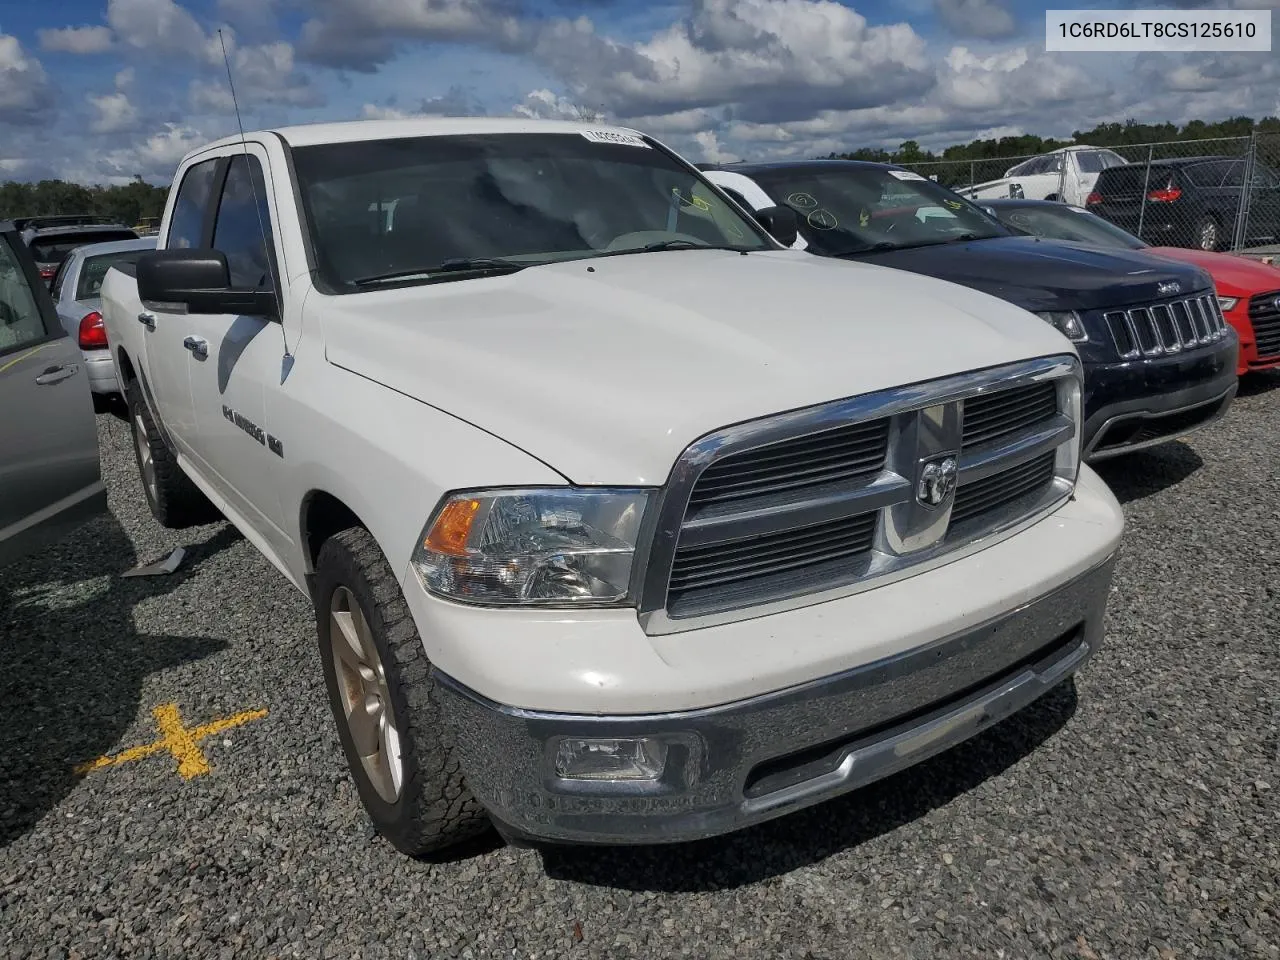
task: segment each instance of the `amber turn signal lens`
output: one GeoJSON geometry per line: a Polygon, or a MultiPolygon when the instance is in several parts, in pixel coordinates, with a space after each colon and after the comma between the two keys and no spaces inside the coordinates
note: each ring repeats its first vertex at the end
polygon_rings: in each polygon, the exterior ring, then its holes
{"type": "Polygon", "coordinates": [[[437,553],[452,556],[462,556],[466,554],[467,542],[481,501],[474,499],[451,500],[442,510],[422,543],[425,548],[437,553]]]}

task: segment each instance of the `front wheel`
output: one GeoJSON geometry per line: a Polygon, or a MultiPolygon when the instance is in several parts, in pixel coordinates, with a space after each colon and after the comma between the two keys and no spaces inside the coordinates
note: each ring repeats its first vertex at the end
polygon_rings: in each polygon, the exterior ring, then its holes
{"type": "Polygon", "coordinates": [[[326,685],[344,753],[362,801],[377,830],[399,850],[414,857],[433,853],[481,834],[489,824],[484,809],[470,794],[453,749],[451,732],[437,702],[435,682],[422,643],[398,583],[379,546],[368,531],[354,526],[331,537],[321,548],[316,564],[314,597],[319,644],[326,685]]]}

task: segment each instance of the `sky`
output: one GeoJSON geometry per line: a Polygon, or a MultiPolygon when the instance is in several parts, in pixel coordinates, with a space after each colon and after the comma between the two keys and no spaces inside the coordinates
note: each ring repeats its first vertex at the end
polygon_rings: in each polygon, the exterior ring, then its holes
{"type": "MultiPolygon", "coordinates": [[[[1280,37],[1273,42],[1275,53],[1157,54],[1045,53],[1044,8],[1121,7],[1117,0],[1049,4],[1025,0],[281,0],[0,0],[0,180],[58,177],[83,183],[166,182],[184,153],[237,129],[222,51],[224,43],[246,129],[321,121],[420,115],[600,116],[652,134],[695,161],[819,156],[863,146],[895,147],[909,138],[928,148],[1022,132],[1063,137],[1106,121],[1178,122],[1280,114],[1280,37]]],[[[1280,0],[1139,0],[1138,7],[1278,7],[1280,0]]]]}

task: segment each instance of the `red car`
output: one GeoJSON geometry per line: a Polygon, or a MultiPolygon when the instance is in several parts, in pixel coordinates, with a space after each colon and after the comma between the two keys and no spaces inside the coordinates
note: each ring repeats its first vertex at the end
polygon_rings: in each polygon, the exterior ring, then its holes
{"type": "Polygon", "coordinates": [[[1101,246],[1143,249],[1152,254],[1195,264],[1211,274],[1223,314],[1238,334],[1240,345],[1237,374],[1280,367],[1280,268],[1237,255],[1176,247],[1152,247],[1113,224],[1081,208],[1054,201],[1010,199],[978,201],[979,205],[1011,229],[1037,236],[1101,246]]]}

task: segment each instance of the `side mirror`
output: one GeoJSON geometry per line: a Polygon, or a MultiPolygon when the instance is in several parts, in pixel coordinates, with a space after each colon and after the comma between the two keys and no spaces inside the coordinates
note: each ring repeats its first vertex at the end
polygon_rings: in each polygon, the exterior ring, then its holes
{"type": "Polygon", "coordinates": [[[149,252],[138,257],[135,271],[139,297],[144,304],[185,305],[187,312],[197,314],[230,314],[274,318],[278,317],[278,305],[274,291],[231,288],[226,254],[213,249],[183,248],[149,252]]]}
{"type": "Polygon", "coordinates": [[[771,206],[755,211],[756,221],[777,240],[789,248],[796,240],[798,236],[798,219],[795,211],[787,207],[779,206],[771,206]]]}

